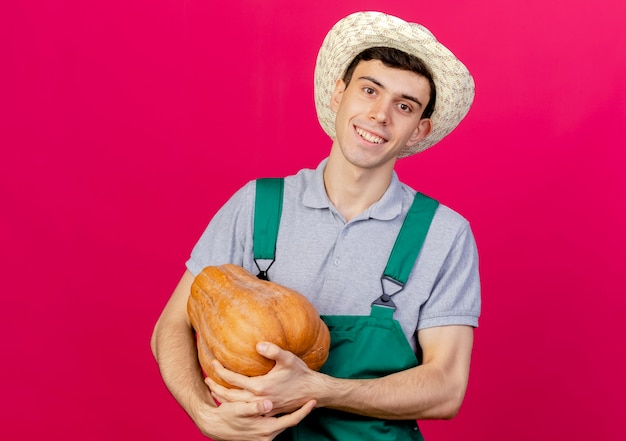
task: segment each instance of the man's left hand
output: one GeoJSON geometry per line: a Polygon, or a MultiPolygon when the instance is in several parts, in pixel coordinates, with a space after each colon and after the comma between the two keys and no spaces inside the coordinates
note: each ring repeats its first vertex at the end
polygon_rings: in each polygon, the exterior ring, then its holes
{"type": "Polygon", "coordinates": [[[219,385],[207,377],[205,381],[211,390],[213,397],[220,402],[250,401],[266,400],[271,401],[273,406],[270,415],[274,415],[293,412],[314,398],[315,384],[320,382],[322,375],[310,369],[301,359],[291,352],[283,350],[277,345],[267,342],[259,342],[256,347],[258,353],[263,356],[276,362],[275,366],[265,375],[254,377],[249,377],[236,373],[225,368],[217,361],[213,361],[215,373],[228,383],[242,389],[230,389],[219,385]]]}

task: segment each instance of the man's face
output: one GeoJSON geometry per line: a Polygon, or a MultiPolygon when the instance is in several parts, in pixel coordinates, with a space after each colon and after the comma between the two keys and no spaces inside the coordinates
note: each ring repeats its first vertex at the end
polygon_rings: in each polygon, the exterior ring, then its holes
{"type": "Polygon", "coordinates": [[[336,113],[336,138],[335,142],[347,160],[354,165],[361,168],[373,168],[385,165],[393,166],[398,155],[406,146],[415,144],[429,134],[431,127],[430,119],[420,119],[430,97],[430,88],[428,80],[424,77],[409,71],[388,67],[378,60],[360,61],[347,87],[341,79],[337,82],[330,106],[336,113]]]}

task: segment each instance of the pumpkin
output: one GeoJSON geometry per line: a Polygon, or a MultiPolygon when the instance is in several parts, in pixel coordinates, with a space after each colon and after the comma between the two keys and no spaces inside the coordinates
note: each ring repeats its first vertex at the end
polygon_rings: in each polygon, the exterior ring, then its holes
{"type": "Polygon", "coordinates": [[[206,375],[225,387],[234,388],[215,374],[211,362],[215,358],[227,369],[248,376],[263,375],[270,371],[275,362],[258,354],[255,348],[259,341],[271,342],[301,358],[312,370],[319,370],[327,359],[330,342],[329,331],[316,309],[305,296],[295,291],[270,281],[261,280],[240,266],[226,264],[219,266],[209,266],[196,276],[192,284],[187,310],[192,325],[196,333],[199,363],[206,375]]]}

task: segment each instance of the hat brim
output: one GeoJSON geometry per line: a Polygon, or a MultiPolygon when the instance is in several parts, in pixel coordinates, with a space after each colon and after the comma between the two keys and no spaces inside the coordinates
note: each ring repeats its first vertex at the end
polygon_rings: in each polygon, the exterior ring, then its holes
{"type": "Polygon", "coordinates": [[[366,49],[373,47],[391,47],[417,57],[424,61],[431,71],[437,94],[434,111],[431,117],[432,129],[429,135],[414,145],[408,146],[398,156],[405,157],[425,150],[438,142],[452,131],[468,113],[474,98],[474,81],[467,68],[459,61],[455,55],[439,42],[429,30],[419,24],[409,23],[399,18],[379,12],[368,11],[354,13],[337,22],[326,36],[320,49],[316,62],[314,86],[315,102],[318,118],[323,129],[331,138],[335,140],[335,113],[331,108],[331,99],[334,88],[338,79],[342,78],[348,66],[357,55],[366,49]]]}

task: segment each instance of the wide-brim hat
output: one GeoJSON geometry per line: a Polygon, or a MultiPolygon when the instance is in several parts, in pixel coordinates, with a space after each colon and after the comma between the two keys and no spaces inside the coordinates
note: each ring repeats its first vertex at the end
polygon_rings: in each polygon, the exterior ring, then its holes
{"type": "Polygon", "coordinates": [[[407,22],[397,17],[379,12],[355,12],[336,23],[326,36],[319,51],[316,63],[314,89],[316,109],[319,121],[323,129],[331,138],[335,140],[335,113],[331,108],[331,99],[337,80],[342,78],[348,66],[357,55],[366,49],[373,47],[391,47],[415,56],[425,62],[432,74],[436,89],[436,98],[434,111],[431,117],[432,127],[430,134],[416,144],[405,148],[398,157],[405,157],[422,151],[434,145],[451,132],[468,113],[474,97],[474,80],[465,65],[459,61],[455,55],[439,42],[429,30],[419,24],[407,22]]]}

